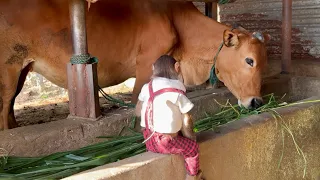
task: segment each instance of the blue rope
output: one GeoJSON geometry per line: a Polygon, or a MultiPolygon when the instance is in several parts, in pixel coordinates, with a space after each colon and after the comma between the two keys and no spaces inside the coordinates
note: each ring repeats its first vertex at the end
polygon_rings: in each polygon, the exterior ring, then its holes
{"type": "Polygon", "coordinates": [[[98,63],[98,59],[95,57],[91,57],[90,54],[83,54],[79,55],[73,55],[70,60],[71,64],[89,64],[98,63]]]}
{"type": "Polygon", "coordinates": [[[114,98],[106,93],[104,92],[102,88],[98,86],[99,90],[99,91],[103,96],[106,100],[119,105],[120,107],[124,107],[135,108],[135,104],[129,103],[127,103],[122,100],[114,98]]]}
{"type": "MultiPolygon", "coordinates": [[[[210,75],[209,80],[210,84],[213,85],[219,81],[218,77],[216,76],[215,69],[215,65],[218,55],[223,47],[224,45],[224,40],[220,45],[218,49],[217,53],[214,58],[213,65],[210,71],[210,75]]],[[[232,31],[237,28],[237,25],[234,24],[231,30],[232,31]]]]}
{"type": "Polygon", "coordinates": [[[218,56],[218,55],[222,48],[224,44],[224,42],[222,42],[218,49],[218,51],[214,58],[213,65],[210,71],[210,75],[209,80],[210,84],[213,85],[219,80],[217,76],[216,75],[215,70],[215,66],[216,60],[218,56]]]}
{"type": "MultiPolygon", "coordinates": [[[[98,58],[94,57],[91,57],[90,54],[84,54],[82,55],[73,55],[70,60],[71,63],[74,64],[87,64],[98,63],[98,58]]],[[[135,107],[135,104],[130,103],[126,103],[123,101],[119,99],[114,98],[106,93],[104,92],[102,88],[98,86],[99,90],[99,91],[103,96],[106,100],[115,103],[120,105],[118,106],[133,108],[135,107]]]]}

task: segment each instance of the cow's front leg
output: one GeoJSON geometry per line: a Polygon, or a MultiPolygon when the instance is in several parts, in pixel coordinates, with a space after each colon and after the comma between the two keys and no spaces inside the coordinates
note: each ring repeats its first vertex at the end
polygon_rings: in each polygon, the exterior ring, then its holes
{"type": "Polygon", "coordinates": [[[154,61],[158,58],[157,56],[159,55],[159,57],[161,56],[157,53],[157,55],[153,55],[153,57],[151,54],[147,55],[139,55],[137,59],[136,72],[136,79],[133,91],[131,102],[135,104],[137,103],[138,97],[143,85],[149,81],[152,75],[152,65],[154,61]]]}

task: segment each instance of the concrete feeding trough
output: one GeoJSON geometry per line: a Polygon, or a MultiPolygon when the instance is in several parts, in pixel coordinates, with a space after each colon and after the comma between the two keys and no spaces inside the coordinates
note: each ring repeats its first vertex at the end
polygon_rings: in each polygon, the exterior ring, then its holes
{"type": "MultiPolygon", "coordinates": [[[[282,114],[284,122],[290,124],[290,129],[294,135],[294,140],[298,143],[302,150],[306,159],[306,165],[303,156],[298,154],[292,138],[286,131],[282,138],[282,130],[280,121],[275,120],[271,115],[263,114],[242,119],[223,126],[220,130],[219,134],[212,132],[203,133],[199,134],[198,139],[200,143],[200,166],[204,173],[204,177],[209,180],[223,179],[252,180],[263,179],[267,180],[274,179],[288,180],[303,179],[305,164],[306,166],[306,175],[305,179],[316,179],[320,177],[320,140],[320,103],[307,104],[282,109],[278,112],[282,114]],[[283,151],[283,156],[279,169],[278,166],[283,151]]],[[[109,164],[92,169],[64,179],[67,180],[86,179],[131,180],[141,180],[184,179],[185,175],[185,171],[182,157],[174,155],[163,155],[148,152],[114,163],[109,164]]],[[[310,99],[319,99],[320,96],[310,99]]]]}
{"type": "MultiPolygon", "coordinates": [[[[200,143],[200,158],[201,166],[207,179],[255,179],[302,179],[306,167],[306,179],[314,179],[319,178],[320,172],[320,103],[308,103],[280,109],[279,112],[282,116],[283,121],[275,120],[272,115],[265,113],[244,118],[222,126],[218,132],[206,132],[198,134],[198,139],[200,143]],[[283,122],[285,122],[294,136],[292,137],[286,130],[282,128],[283,122]],[[297,153],[294,140],[303,151],[303,155],[297,153]],[[282,158],[279,168],[278,167],[281,156],[282,158]]],[[[102,135],[113,135],[119,132],[124,125],[129,125],[132,114],[132,110],[121,109],[116,115],[107,116],[97,121],[88,122],[77,119],[65,119],[44,124],[33,125],[0,132],[1,141],[0,147],[7,149],[11,155],[20,156],[34,156],[45,155],[60,151],[76,149],[99,141],[95,137],[102,135]]],[[[178,156],[161,155],[148,152],[139,155],[102,166],[74,175],[64,179],[137,179],[141,180],[148,179],[184,179],[185,172],[182,159],[178,156]]],[[[312,97],[311,99],[320,99],[320,80],[317,78],[280,75],[266,80],[263,86],[263,94],[275,93],[280,96],[286,93],[286,102],[293,102],[312,97]]],[[[195,104],[192,114],[196,120],[202,118],[206,112],[210,113],[217,112],[219,108],[214,99],[222,103],[229,99],[232,103],[236,103],[235,99],[225,87],[217,90],[203,90],[187,93],[195,104]]]]}
{"type": "MultiPolygon", "coordinates": [[[[213,132],[206,132],[198,134],[198,139],[200,143],[200,165],[206,179],[210,180],[219,179],[255,180],[258,179],[289,179],[287,180],[300,179],[316,179],[320,179],[320,102],[300,104],[289,107],[279,109],[282,119],[275,119],[271,114],[265,113],[244,118],[224,125],[220,128],[219,133],[213,132]],[[298,153],[295,143],[297,143],[302,152],[298,153]],[[288,127],[288,131],[284,128],[288,127]]],[[[185,175],[184,163],[182,158],[176,155],[164,155],[147,152],[136,156],[113,163],[102,166],[65,178],[66,180],[83,179],[104,179],[113,180],[132,179],[147,180],[151,179],[155,180],[166,179],[184,179],[185,175]]],[[[264,88],[264,93],[274,92],[277,94],[287,93],[287,102],[293,102],[300,100],[307,101],[320,100],[319,91],[320,80],[316,78],[280,76],[269,79],[265,83],[264,88]],[[304,99],[311,96],[315,96],[310,98],[304,99]]],[[[205,100],[209,97],[214,98],[212,94],[202,94],[202,96],[194,97],[193,100],[197,105],[198,109],[193,112],[201,117],[201,111],[210,107],[211,101],[207,105],[205,100]]],[[[228,93],[220,92],[220,96],[228,97],[228,93]]]]}

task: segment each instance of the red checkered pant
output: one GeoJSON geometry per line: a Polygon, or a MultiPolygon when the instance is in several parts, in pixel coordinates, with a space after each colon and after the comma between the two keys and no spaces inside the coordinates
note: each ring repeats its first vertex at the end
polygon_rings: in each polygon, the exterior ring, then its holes
{"type": "MultiPolygon", "coordinates": [[[[147,150],[152,152],[166,154],[181,154],[183,157],[185,161],[185,166],[188,174],[192,176],[193,176],[197,175],[199,168],[199,147],[196,141],[190,139],[179,135],[175,137],[171,137],[170,135],[163,134],[155,132],[152,136],[147,142],[146,140],[146,146],[147,150]]],[[[153,133],[148,129],[144,129],[143,132],[144,138],[146,139],[153,133]]]]}

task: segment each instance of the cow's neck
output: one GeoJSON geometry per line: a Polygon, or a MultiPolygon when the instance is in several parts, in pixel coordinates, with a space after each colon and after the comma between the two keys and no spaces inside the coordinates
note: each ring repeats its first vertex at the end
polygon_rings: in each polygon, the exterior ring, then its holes
{"type": "Polygon", "coordinates": [[[176,50],[177,50],[175,55],[178,59],[183,58],[188,58],[197,59],[205,61],[212,61],[215,54],[216,54],[219,47],[222,42],[223,34],[224,30],[229,28],[227,26],[222,24],[212,19],[205,16],[200,12],[196,8],[192,3],[182,3],[179,5],[174,6],[173,15],[173,22],[175,26],[177,33],[179,36],[179,43],[176,50]]]}

